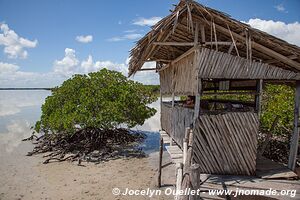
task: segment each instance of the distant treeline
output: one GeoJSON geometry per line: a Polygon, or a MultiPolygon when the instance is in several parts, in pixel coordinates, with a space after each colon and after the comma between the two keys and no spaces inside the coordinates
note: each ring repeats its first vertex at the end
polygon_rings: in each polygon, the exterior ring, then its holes
{"type": "Polygon", "coordinates": [[[53,88],[0,88],[0,90],[50,90],[53,88]]]}
{"type": "Polygon", "coordinates": [[[160,85],[145,85],[146,88],[148,88],[154,93],[158,95],[159,95],[160,91],[160,85]]]}

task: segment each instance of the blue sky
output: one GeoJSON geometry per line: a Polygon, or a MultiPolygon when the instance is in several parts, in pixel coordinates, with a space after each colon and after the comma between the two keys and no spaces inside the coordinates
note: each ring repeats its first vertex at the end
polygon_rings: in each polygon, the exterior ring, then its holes
{"type": "MultiPolygon", "coordinates": [[[[1,25],[0,36],[0,87],[33,87],[37,86],[50,87],[58,84],[75,73],[83,73],[97,70],[103,67],[119,70],[126,74],[126,61],[129,55],[129,50],[134,46],[134,42],[150,30],[149,26],[159,19],[167,15],[177,1],[165,0],[112,0],[108,1],[94,0],[16,0],[0,0],[0,21],[1,25]],[[4,31],[15,33],[14,37],[17,42],[8,43],[9,39],[4,31]],[[75,39],[82,35],[82,43],[75,39]]],[[[295,44],[299,45],[300,16],[299,12],[300,0],[274,0],[252,1],[224,0],[201,0],[200,3],[227,13],[236,19],[247,23],[295,44]]],[[[147,83],[157,83],[157,76],[144,72],[135,79],[147,83]]]]}

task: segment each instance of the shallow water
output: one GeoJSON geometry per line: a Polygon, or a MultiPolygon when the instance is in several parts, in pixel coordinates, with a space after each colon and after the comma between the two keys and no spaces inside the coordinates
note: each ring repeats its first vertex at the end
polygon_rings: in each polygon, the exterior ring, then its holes
{"type": "MultiPolygon", "coordinates": [[[[0,91],[0,159],[1,163],[6,162],[6,160],[12,156],[24,156],[33,146],[25,142],[21,142],[21,140],[31,135],[32,131],[30,128],[39,119],[41,112],[41,106],[44,102],[46,97],[52,93],[46,90],[34,91],[27,90],[29,91],[0,91]]],[[[147,136],[144,142],[140,146],[146,153],[150,153],[154,151],[158,150],[159,136],[158,131],[160,127],[160,101],[158,100],[150,105],[158,110],[154,116],[145,121],[144,125],[135,127],[132,129],[137,130],[144,131],[147,136]]]]}

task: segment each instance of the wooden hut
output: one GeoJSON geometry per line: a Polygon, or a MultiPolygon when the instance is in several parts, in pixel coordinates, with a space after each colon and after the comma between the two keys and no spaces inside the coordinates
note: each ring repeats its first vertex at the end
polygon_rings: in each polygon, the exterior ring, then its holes
{"type": "Polygon", "coordinates": [[[300,89],[300,48],[236,20],[221,12],[204,6],[194,1],[182,0],[169,15],[158,22],[137,44],[131,51],[131,58],[129,64],[129,77],[139,71],[148,70],[154,70],[160,74],[161,96],[173,96],[172,102],[161,102],[161,128],[166,131],[181,148],[183,147],[183,140],[186,127],[192,125],[193,135],[193,162],[198,163],[202,173],[221,174],[237,174],[250,175],[255,173],[257,153],[257,139],[259,127],[259,117],[263,84],[268,83],[275,83],[290,84],[296,87],[294,131],[292,135],[288,167],[294,169],[296,160],[299,137],[299,111],[300,89]],[[194,109],[185,107],[174,100],[174,96],[185,96],[194,95],[196,100],[194,109]],[[253,101],[249,102],[224,100],[217,97],[224,94],[237,95],[252,95],[253,101]],[[142,69],[144,62],[156,61],[156,67],[152,69],[142,69]],[[208,99],[204,96],[210,94],[213,98],[208,99]]]}

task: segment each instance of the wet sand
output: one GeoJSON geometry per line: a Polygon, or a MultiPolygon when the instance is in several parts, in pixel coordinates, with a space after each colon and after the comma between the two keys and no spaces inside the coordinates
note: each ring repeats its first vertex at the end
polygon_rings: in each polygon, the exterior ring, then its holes
{"type": "MultiPolygon", "coordinates": [[[[0,167],[0,200],[22,199],[26,200],[33,199],[100,199],[106,200],[115,199],[150,199],[146,196],[113,196],[112,189],[116,187],[123,191],[127,188],[132,189],[145,189],[149,188],[156,189],[155,185],[156,177],[157,152],[145,158],[140,158],[118,159],[95,165],[94,163],[83,163],[86,167],[78,166],[74,163],[68,162],[42,164],[43,159],[40,155],[30,157],[24,156],[33,146],[29,143],[24,143],[15,151],[10,154],[6,154],[0,155],[1,162],[0,167]]],[[[173,199],[173,197],[167,196],[156,196],[156,199],[173,199]]]]}

